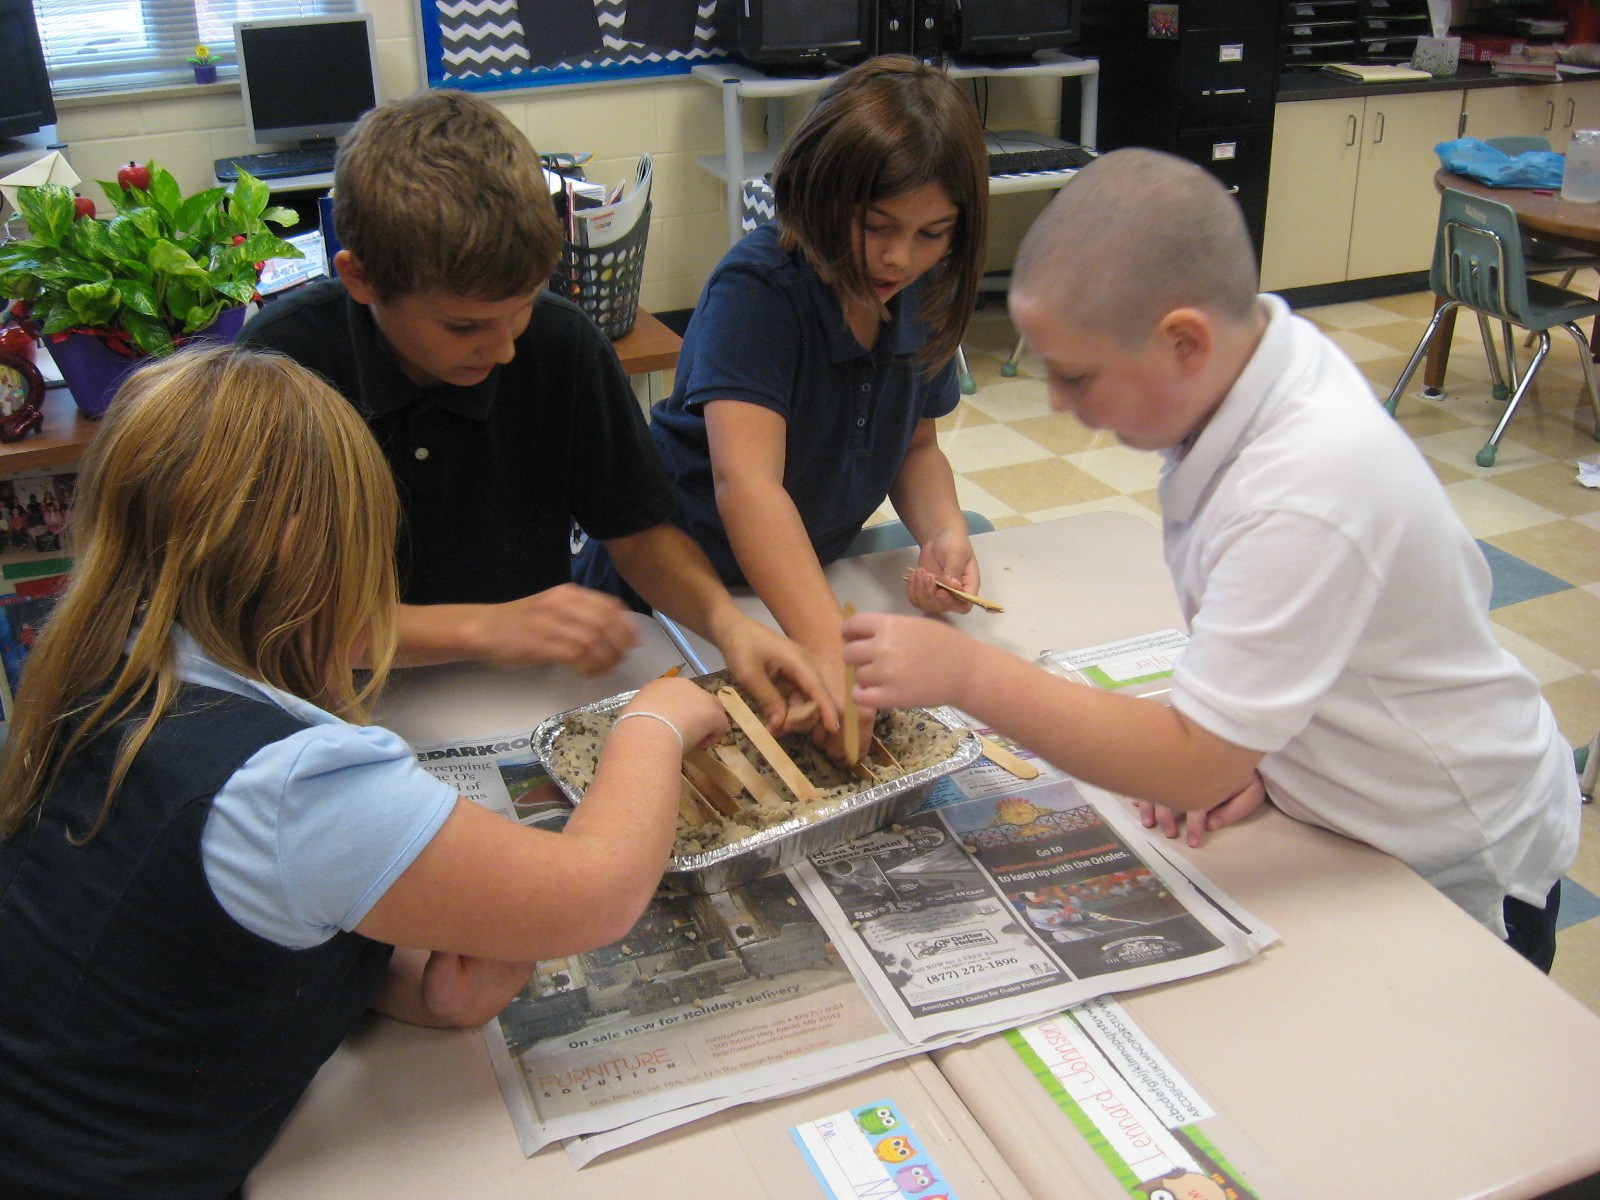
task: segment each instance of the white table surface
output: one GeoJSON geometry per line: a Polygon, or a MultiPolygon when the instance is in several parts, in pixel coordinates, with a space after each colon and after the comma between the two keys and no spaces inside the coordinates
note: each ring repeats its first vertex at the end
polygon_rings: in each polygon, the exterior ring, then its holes
{"type": "MultiPolygon", "coordinates": [[[[785,1200],[822,1195],[788,1131],[793,1125],[887,1098],[895,1100],[958,1196],[1032,1199],[929,1058],[923,1054],[793,1097],[739,1107],[615,1152],[578,1172],[558,1144],[524,1158],[479,1032],[423,1030],[370,1015],[320,1072],[244,1190],[248,1200],[524,1200],[604,1200],[641,1195],[657,1200],[785,1200]]],[[[557,668],[506,672],[471,664],[396,671],[380,706],[379,719],[417,744],[528,730],[550,714],[637,687],[683,660],[653,621],[637,619],[643,642],[615,673],[591,680],[557,668]]]]}
{"type": "MultiPolygon", "coordinates": [[[[1255,960],[1231,970],[1122,997],[1135,1019],[1219,1114],[1203,1128],[1266,1200],[1410,1200],[1530,1197],[1600,1170],[1600,1020],[1399,862],[1370,848],[1268,811],[1185,854],[1226,893],[1274,927],[1283,939],[1255,960]]],[[[975,537],[985,595],[1008,611],[955,618],[964,630],[1028,657],[1182,625],[1154,526],[1126,513],[1097,513],[975,537]]],[[[933,1055],[941,1070],[1033,1195],[1127,1198],[1002,1039],[992,1038],[933,1055]],[[1076,1177],[1089,1186],[1068,1189],[1062,1181],[1076,1177]]],[[[908,610],[902,578],[917,552],[906,550],[836,563],[827,571],[838,595],[864,609],[908,610]]]]}

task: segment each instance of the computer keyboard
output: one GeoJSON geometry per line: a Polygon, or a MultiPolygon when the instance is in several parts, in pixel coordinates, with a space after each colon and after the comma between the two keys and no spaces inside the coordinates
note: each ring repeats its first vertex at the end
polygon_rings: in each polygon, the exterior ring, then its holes
{"type": "Polygon", "coordinates": [[[1095,153],[1075,145],[1065,145],[992,152],[988,153],[988,169],[991,176],[1066,170],[1080,168],[1094,160],[1095,153]]]}
{"type": "Polygon", "coordinates": [[[266,179],[322,174],[331,172],[334,166],[335,148],[331,146],[303,148],[222,158],[214,162],[214,174],[219,181],[228,182],[236,180],[241,167],[254,177],[266,179]]]}

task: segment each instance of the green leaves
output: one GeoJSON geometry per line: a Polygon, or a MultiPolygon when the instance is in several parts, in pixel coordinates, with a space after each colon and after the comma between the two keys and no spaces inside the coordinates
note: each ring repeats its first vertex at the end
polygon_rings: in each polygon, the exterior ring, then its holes
{"type": "Polygon", "coordinates": [[[158,357],[174,350],[174,338],[208,327],[222,311],[250,301],[258,283],[255,262],[277,257],[300,257],[299,251],[266,227],[294,222],[294,210],[271,206],[268,186],[243,171],[233,189],[211,188],[185,198],[174,176],[153,162],[147,191],[101,180],[99,185],[117,214],[109,220],[75,219],[73,192],[60,184],[19,189],[19,206],[31,237],[0,245],[0,296],[33,302],[33,315],[46,335],[79,328],[122,332],[144,353],[158,357]]]}

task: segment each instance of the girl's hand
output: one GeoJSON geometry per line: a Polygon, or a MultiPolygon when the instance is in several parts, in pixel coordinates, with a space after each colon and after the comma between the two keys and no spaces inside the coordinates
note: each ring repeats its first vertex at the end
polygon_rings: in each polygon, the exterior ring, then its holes
{"type": "Polygon", "coordinates": [[[960,687],[971,672],[970,661],[976,643],[940,621],[878,613],[859,613],[844,621],[845,659],[856,667],[856,698],[861,705],[876,708],[959,704],[960,687]]]}
{"type": "Polygon", "coordinates": [[[722,706],[714,695],[690,680],[675,677],[654,680],[644,686],[623,711],[650,711],[669,719],[682,735],[686,749],[707,748],[717,743],[728,731],[728,720],[722,706]]]}
{"type": "Polygon", "coordinates": [[[970,594],[979,594],[980,574],[970,539],[963,528],[934,536],[922,549],[917,566],[907,581],[907,597],[912,605],[924,612],[964,614],[971,611],[973,605],[934,585],[937,580],[970,594]]]}

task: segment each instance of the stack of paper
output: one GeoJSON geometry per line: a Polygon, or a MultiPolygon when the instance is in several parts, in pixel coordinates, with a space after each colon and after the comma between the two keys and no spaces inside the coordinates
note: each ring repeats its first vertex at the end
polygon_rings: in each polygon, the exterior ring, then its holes
{"type": "Polygon", "coordinates": [[[650,155],[642,155],[630,186],[618,185],[596,206],[573,206],[568,213],[568,240],[576,246],[592,248],[609,245],[623,238],[633,230],[643,213],[649,199],[653,175],[653,164],[650,155]]]}

